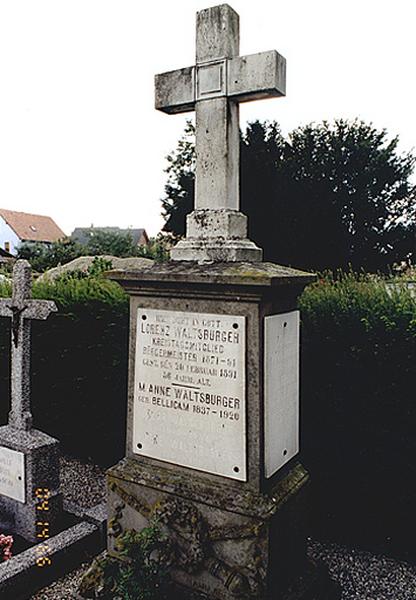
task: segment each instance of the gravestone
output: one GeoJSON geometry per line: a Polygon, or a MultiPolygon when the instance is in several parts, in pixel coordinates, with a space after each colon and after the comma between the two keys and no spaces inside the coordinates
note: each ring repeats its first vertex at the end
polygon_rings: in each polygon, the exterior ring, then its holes
{"type": "Polygon", "coordinates": [[[15,533],[32,542],[40,542],[49,538],[61,514],[62,506],[59,472],[59,446],[58,441],[44,433],[33,428],[30,398],[30,372],[31,320],[45,320],[56,308],[54,302],[46,300],[36,300],[31,297],[31,268],[26,260],[17,260],[13,270],[13,289],[12,298],[0,299],[0,316],[11,319],[11,408],[7,425],[0,427],[0,531],[7,531],[15,533]]]}
{"type": "Polygon", "coordinates": [[[165,549],[170,554],[171,574],[179,589],[194,597],[221,600],[236,598],[325,600],[328,591],[306,559],[306,532],[309,476],[297,458],[299,447],[299,314],[296,308],[297,297],[314,276],[297,270],[261,261],[261,251],[247,237],[246,217],[239,212],[238,102],[285,94],[285,60],[274,51],[239,58],[239,16],[226,4],[198,12],[196,66],[156,76],[156,108],[171,114],[196,109],[196,206],[187,223],[187,236],[171,252],[172,261],[137,270],[114,270],[109,277],[119,282],[130,294],[129,388],[126,457],[108,471],[109,521],[108,549],[115,554],[115,538],[126,529],[140,530],[155,518],[170,536],[165,549]]]}

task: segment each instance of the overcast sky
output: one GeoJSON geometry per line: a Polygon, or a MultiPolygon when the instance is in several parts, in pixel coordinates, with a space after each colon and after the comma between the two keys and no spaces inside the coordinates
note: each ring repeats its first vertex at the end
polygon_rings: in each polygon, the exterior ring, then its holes
{"type": "MultiPolygon", "coordinates": [[[[153,74],[194,64],[195,12],[213,4],[203,0],[177,0],[145,2],[141,0],[0,0],[0,207],[52,216],[68,235],[75,226],[106,225],[145,227],[152,236],[162,227],[159,198],[163,195],[165,157],[176,145],[188,116],[168,116],[153,109],[153,74]]],[[[416,56],[416,2],[412,0],[232,0],[231,5],[240,15],[241,55],[276,48],[287,60],[287,97],[243,104],[240,123],[258,118],[278,120],[285,132],[305,123],[340,117],[359,117],[400,136],[403,152],[416,146],[415,60],[416,56]]]]}

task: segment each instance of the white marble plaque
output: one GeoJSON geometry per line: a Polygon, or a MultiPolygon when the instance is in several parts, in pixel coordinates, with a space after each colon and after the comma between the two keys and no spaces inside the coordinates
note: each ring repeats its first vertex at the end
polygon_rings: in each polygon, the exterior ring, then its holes
{"type": "Polygon", "coordinates": [[[0,495],[6,496],[21,502],[25,504],[25,484],[24,461],[24,453],[16,451],[0,446],[0,495]]]}
{"type": "Polygon", "coordinates": [[[137,316],[133,424],[133,452],[149,457],[214,474],[246,481],[246,413],[245,390],[245,317],[215,314],[193,313],[139,308],[137,316]]]}
{"type": "Polygon", "coordinates": [[[299,311],[265,317],[264,330],[265,341],[264,346],[265,415],[265,474],[268,479],[298,453],[299,447],[299,311]]]}

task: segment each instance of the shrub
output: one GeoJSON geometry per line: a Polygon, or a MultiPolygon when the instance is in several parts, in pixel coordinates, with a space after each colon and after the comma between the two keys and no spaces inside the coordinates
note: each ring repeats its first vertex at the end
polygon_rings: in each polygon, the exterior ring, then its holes
{"type": "Polygon", "coordinates": [[[116,538],[115,545],[119,559],[107,555],[94,561],[91,567],[85,574],[80,585],[80,593],[83,598],[100,598],[104,600],[110,600],[117,598],[124,600],[162,600],[167,598],[168,587],[167,562],[165,556],[166,539],[155,522],[139,532],[128,530],[116,538]]]}

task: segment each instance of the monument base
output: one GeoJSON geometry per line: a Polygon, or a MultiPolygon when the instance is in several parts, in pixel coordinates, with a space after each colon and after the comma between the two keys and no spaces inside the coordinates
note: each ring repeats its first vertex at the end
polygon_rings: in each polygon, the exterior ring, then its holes
{"type": "MultiPolygon", "coordinates": [[[[108,471],[109,511],[108,534],[108,550],[115,555],[114,543],[117,536],[130,529],[140,531],[155,519],[162,527],[168,538],[166,545],[172,579],[186,597],[226,600],[247,598],[283,600],[319,599],[317,595],[311,595],[310,585],[316,588],[317,576],[306,558],[306,527],[308,475],[302,465],[296,463],[284,473],[267,495],[245,490],[238,492],[226,483],[209,481],[195,474],[190,477],[160,466],[151,466],[139,460],[126,458],[108,471]],[[292,584],[300,578],[302,583],[297,588],[292,584]]],[[[319,600],[325,600],[321,587],[319,600]]]]}
{"type": "Polygon", "coordinates": [[[242,262],[247,261],[254,262],[262,260],[262,250],[256,246],[253,242],[248,239],[243,239],[227,240],[219,238],[196,239],[188,238],[177,243],[175,247],[171,249],[171,259],[175,261],[184,261],[201,263],[208,262],[242,262]]]}
{"type": "Polygon", "coordinates": [[[199,209],[194,211],[187,216],[187,237],[182,240],[171,249],[171,258],[175,261],[218,262],[233,262],[246,261],[257,262],[262,260],[262,250],[253,242],[247,238],[247,216],[237,210],[225,209],[210,210],[206,209],[199,209]]]}
{"type": "Polygon", "coordinates": [[[22,468],[15,469],[15,465],[7,467],[7,458],[1,466],[5,473],[3,485],[9,487],[0,497],[0,531],[10,530],[31,542],[40,542],[47,539],[56,532],[62,513],[62,497],[59,491],[60,479],[59,448],[59,441],[40,431],[34,429],[27,431],[16,429],[10,426],[2,426],[0,430],[0,447],[6,455],[8,450],[13,452],[17,465],[20,461],[22,468]],[[5,492],[11,495],[6,497],[5,492]]]}

